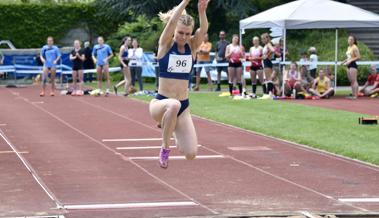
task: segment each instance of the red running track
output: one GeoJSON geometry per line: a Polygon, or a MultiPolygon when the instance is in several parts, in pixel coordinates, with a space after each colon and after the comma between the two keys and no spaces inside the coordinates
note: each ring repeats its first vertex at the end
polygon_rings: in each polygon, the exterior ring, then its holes
{"type": "MultiPolygon", "coordinates": [[[[0,93],[0,126],[1,132],[0,145],[0,217],[35,215],[63,215],[68,218],[97,217],[163,217],[249,215],[257,215],[300,214],[302,210],[314,213],[358,214],[379,213],[379,201],[368,203],[352,203],[340,201],[345,198],[374,199],[379,197],[379,168],[351,160],[320,152],[298,145],[262,136],[246,131],[194,117],[200,143],[199,158],[193,161],[171,160],[168,171],[159,168],[157,161],[144,158],[153,158],[157,156],[158,150],[153,146],[159,146],[159,141],[133,141],[129,139],[148,139],[160,137],[160,131],[150,117],[146,103],[120,97],[78,97],[62,96],[39,98],[35,88],[7,89],[1,88],[0,93]],[[25,160],[36,179],[32,176],[20,159],[25,160]],[[13,152],[9,144],[15,147],[19,155],[13,152]],[[109,139],[128,139],[123,141],[109,141],[109,139]]],[[[174,148],[172,156],[180,155],[174,148]]]]}

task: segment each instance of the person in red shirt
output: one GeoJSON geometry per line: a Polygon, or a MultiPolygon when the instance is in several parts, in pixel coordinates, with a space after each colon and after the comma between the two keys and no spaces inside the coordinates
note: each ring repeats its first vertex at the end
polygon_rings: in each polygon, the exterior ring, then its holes
{"type": "Polygon", "coordinates": [[[364,86],[359,89],[359,95],[364,96],[371,96],[376,97],[379,93],[379,75],[377,72],[377,67],[374,65],[372,65],[370,69],[370,73],[364,86]]]}

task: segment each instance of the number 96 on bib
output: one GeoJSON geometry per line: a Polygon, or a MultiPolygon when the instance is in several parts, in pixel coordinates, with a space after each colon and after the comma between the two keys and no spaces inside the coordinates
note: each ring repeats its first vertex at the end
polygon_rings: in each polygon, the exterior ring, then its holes
{"type": "Polygon", "coordinates": [[[170,54],[169,59],[168,67],[167,72],[178,73],[190,73],[192,68],[192,55],[176,55],[170,54]]]}

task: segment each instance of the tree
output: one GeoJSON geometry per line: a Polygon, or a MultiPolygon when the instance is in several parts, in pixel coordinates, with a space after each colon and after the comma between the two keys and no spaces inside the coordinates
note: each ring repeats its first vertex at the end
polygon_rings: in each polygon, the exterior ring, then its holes
{"type": "MultiPolygon", "coordinates": [[[[130,15],[129,12],[132,12],[132,14],[137,16],[142,14],[150,18],[156,16],[160,12],[168,11],[181,2],[181,0],[151,0],[147,1],[135,0],[95,0],[95,5],[100,8],[103,13],[109,16],[118,16],[121,18],[126,18],[130,15]]],[[[222,10],[235,16],[242,17],[247,16],[248,14],[256,11],[253,4],[253,0],[212,0],[209,6],[209,10],[212,11],[222,10]]],[[[197,0],[190,1],[189,11],[196,12],[197,10],[197,0]]]]}

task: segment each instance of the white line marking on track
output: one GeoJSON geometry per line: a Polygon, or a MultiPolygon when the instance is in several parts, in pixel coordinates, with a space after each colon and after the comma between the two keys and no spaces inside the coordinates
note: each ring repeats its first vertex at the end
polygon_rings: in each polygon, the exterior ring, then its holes
{"type": "Polygon", "coordinates": [[[183,202],[160,202],[140,203],[134,203],[114,204],[99,204],[79,205],[64,205],[64,208],[68,210],[79,210],[98,209],[115,209],[136,208],[142,208],[163,207],[175,207],[192,206],[196,206],[200,205],[196,203],[191,201],[187,201],[183,202]]]}
{"type": "MultiPolygon", "coordinates": [[[[230,159],[241,164],[261,172],[277,179],[288,183],[313,193],[331,200],[338,201],[338,199],[332,197],[317,191],[311,188],[302,185],[280,176],[271,173],[265,170],[238,159],[231,156],[229,156],[230,159]]],[[[265,137],[273,141],[278,142],[278,141],[285,142],[294,147],[303,150],[314,152],[320,154],[316,149],[310,149],[303,145],[298,144],[291,142],[279,139],[269,136],[237,127],[211,120],[194,115],[192,116],[204,121],[210,122],[217,126],[227,127],[231,129],[238,130],[241,132],[248,133],[257,136],[265,137]]],[[[159,130],[142,122],[133,119],[98,105],[93,104],[83,100],[75,99],[80,102],[110,113],[135,123],[139,124],[152,130],[160,132],[159,130]]],[[[128,159],[138,167],[145,172],[158,180],[162,181],[161,179],[152,174],[147,170],[141,166],[136,163],[132,159],[128,159]]],[[[367,212],[367,209],[362,208],[343,202],[346,205],[356,209],[367,212]]],[[[213,149],[204,146],[205,149],[220,155],[224,155],[224,154],[213,149]]],[[[321,156],[322,155],[342,160],[334,156],[321,151],[321,156]]],[[[216,212],[202,204],[203,207],[216,214],[216,212]]],[[[134,101],[146,104],[146,103],[136,99],[130,99],[134,101]]],[[[353,160],[348,158],[343,161],[350,162],[347,160],[353,160]]],[[[363,161],[358,165],[362,165],[363,161]]],[[[358,164],[357,160],[355,163],[358,164]]]]}
{"type": "MultiPolygon", "coordinates": [[[[250,134],[250,135],[263,137],[275,142],[283,142],[292,147],[297,149],[314,153],[330,158],[338,160],[356,165],[361,167],[363,166],[369,169],[379,172],[379,167],[373,164],[367,162],[336,154],[323,150],[312,147],[302,144],[283,139],[273,137],[273,136],[266,135],[262,133],[256,132],[252,130],[249,130],[234,126],[224,123],[217,121],[211,120],[197,115],[191,114],[191,116],[203,121],[209,122],[214,124],[215,125],[225,127],[231,129],[238,130],[241,132],[250,134]]],[[[133,99],[131,100],[138,101],[144,103],[144,102],[137,99],[133,99]]]]}
{"type": "MultiPolygon", "coordinates": [[[[265,174],[298,187],[326,198],[331,200],[338,201],[338,199],[329,196],[311,188],[302,185],[280,176],[271,173],[265,170],[238,159],[231,156],[229,156],[230,159],[241,164],[261,172],[265,174]]],[[[261,134],[251,131],[214,121],[209,120],[195,115],[191,115],[204,121],[210,122],[217,126],[221,126],[230,128],[235,130],[239,130],[241,132],[252,134],[258,136],[265,137],[272,140],[276,142],[278,141],[287,142],[288,144],[300,149],[318,153],[316,149],[306,149],[306,146],[283,140],[261,134]]],[[[76,100],[83,103],[115,115],[153,130],[159,132],[159,130],[142,122],[133,119],[98,105],[93,104],[83,100],[75,99],[76,100]]],[[[164,181],[152,174],[147,170],[141,166],[136,163],[132,159],[128,159],[146,173],[160,181],[165,183],[164,181]]],[[[346,205],[356,209],[367,212],[368,210],[363,208],[352,205],[348,203],[342,202],[346,205]]],[[[213,149],[204,146],[205,149],[212,152],[217,154],[224,155],[224,154],[213,149]]],[[[328,156],[326,152],[321,152],[321,156],[322,155],[338,159],[342,159],[329,154],[328,156]]],[[[218,213],[209,208],[204,205],[201,206],[216,214],[218,213]]],[[[138,102],[147,103],[140,101],[136,99],[130,99],[138,102]]],[[[350,162],[346,160],[353,160],[348,158],[344,161],[350,162]]],[[[361,167],[363,162],[360,163],[361,167]]],[[[357,164],[359,162],[354,162],[357,164]]],[[[170,186],[167,182],[166,184],[170,186]]],[[[176,190],[180,192],[177,188],[176,190]]],[[[43,110],[42,108],[39,109],[43,110]]]]}
{"type": "MultiPolygon", "coordinates": [[[[0,154],[13,154],[17,152],[14,151],[0,151],[0,154]]],[[[29,152],[27,151],[22,151],[17,153],[21,154],[29,154],[29,152]]]]}
{"type": "MultiPolygon", "coordinates": [[[[163,146],[136,146],[132,147],[118,147],[115,149],[120,150],[140,150],[155,149],[159,149],[163,146]]],[[[177,146],[170,146],[170,148],[177,148],[177,146]]],[[[201,147],[201,145],[198,145],[198,147],[201,147]]]]}
{"type": "Polygon", "coordinates": [[[229,150],[236,151],[269,151],[273,149],[263,146],[256,146],[248,147],[250,146],[246,146],[244,147],[228,147],[229,150]]]}
{"type": "MultiPolygon", "coordinates": [[[[205,205],[200,203],[200,202],[172,185],[171,185],[160,178],[156,176],[132,160],[127,158],[126,156],[119,153],[114,149],[108,146],[100,141],[80,130],[75,127],[69,123],[45,109],[36,104],[32,104],[26,100],[24,101],[44,112],[53,118],[57,120],[63,124],[67,126],[78,133],[84,136],[93,141],[101,146],[105,149],[115,154],[120,156],[123,160],[128,160],[135,166],[144,172],[151,177],[158,181],[162,184],[168,187],[176,192],[181,195],[196,203],[201,207],[209,211],[214,214],[218,214],[219,213],[205,205]]],[[[118,114],[108,110],[106,110],[103,108],[85,101],[77,99],[73,99],[84,104],[86,104],[99,109],[104,110],[110,113],[117,115],[118,114]]],[[[156,131],[152,126],[149,126],[143,123],[136,121],[132,119],[128,119],[133,122],[135,122],[143,126],[147,127],[156,131]]],[[[57,208],[60,209],[62,208],[61,204],[59,204],[57,208]]],[[[124,117],[123,118],[127,119],[129,118],[124,117]]]]}
{"type": "Polygon", "coordinates": [[[8,124],[2,123],[1,122],[0,126],[6,126],[8,124]]]}
{"type": "MultiPolygon", "coordinates": [[[[240,160],[232,156],[229,156],[229,159],[256,170],[262,173],[270,176],[279,180],[297,187],[308,191],[323,197],[331,200],[338,201],[338,199],[334,198],[334,197],[324,194],[316,190],[288,179],[284,177],[274,174],[261,168],[249,163],[242,160],[240,160]]],[[[365,212],[369,211],[369,210],[349,204],[348,202],[342,202],[346,205],[365,212]]],[[[213,152],[217,154],[224,155],[224,154],[213,149],[208,147],[203,148],[207,150],[213,152]]]]}
{"type": "Polygon", "coordinates": [[[45,216],[31,216],[15,217],[11,217],[14,218],[65,218],[65,216],[63,215],[49,215],[45,216]]]}
{"type": "Polygon", "coordinates": [[[357,203],[379,203],[379,198],[339,198],[338,200],[342,202],[357,203]]]}
{"type": "Polygon", "coordinates": [[[0,137],[5,141],[18,157],[20,160],[30,173],[34,179],[49,197],[52,201],[56,204],[57,208],[61,208],[61,204],[62,205],[60,202],[47,186],[37,174],[36,172],[29,163],[20,153],[17,149],[8,139],[3,133],[0,129],[0,137]]]}
{"type": "MultiPolygon", "coordinates": [[[[226,157],[223,155],[199,155],[194,159],[222,159],[226,157]]],[[[130,160],[157,160],[160,158],[157,156],[148,156],[144,157],[129,157],[130,160]]],[[[172,160],[184,160],[186,159],[185,156],[170,156],[169,159],[172,160]]]]}
{"type": "MultiPolygon", "coordinates": [[[[134,139],[104,139],[101,141],[106,142],[130,142],[147,141],[160,141],[163,139],[161,138],[136,138],[134,139]]],[[[174,140],[174,138],[169,139],[172,140],[174,140]]]]}

